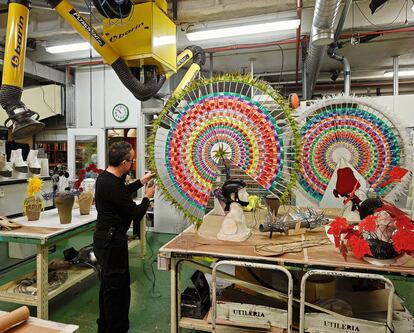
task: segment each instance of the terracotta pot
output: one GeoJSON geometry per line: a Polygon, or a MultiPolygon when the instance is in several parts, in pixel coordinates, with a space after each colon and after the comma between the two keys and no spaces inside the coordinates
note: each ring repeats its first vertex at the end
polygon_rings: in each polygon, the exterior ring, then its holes
{"type": "Polygon", "coordinates": [[[41,199],[33,197],[29,197],[31,198],[26,198],[24,202],[25,214],[27,217],[28,221],[35,221],[39,220],[41,211],[43,207],[41,199]]]}
{"type": "Polygon", "coordinates": [[[264,199],[266,199],[266,203],[270,212],[275,216],[277,215],[278,210],[280,206],[280,202],[278,198],[274,196],[270,195],[269,195],[264,199]]]}
{"type": "Polygon", "coordinates": [[[86,191],[87,192],[82,192],[79,196],[78,201],[80,213],[82,215],[88,215],[90,214],[90,210],[93,200],[93,196],[92,192],[86,191]]]}
{"type": "Polygon", "coordinates": [[[74,203],[74,196],[70,193],[61,192],[56,195],[55,200],[55,205],[58,211],[59,216],[61,225],[62,224],[66,224],[71,223],[72,215],[72,211],[74,203]]]}

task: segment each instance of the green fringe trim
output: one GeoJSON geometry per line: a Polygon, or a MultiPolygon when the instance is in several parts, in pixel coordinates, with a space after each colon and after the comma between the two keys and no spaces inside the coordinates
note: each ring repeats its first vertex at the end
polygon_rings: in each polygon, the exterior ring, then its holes
{"type": "MultiPolygon", "coordinates": [[[[260,80],[256,78],[252,78],[251,75],[227,74],[221,76],[217,76],[212,78],[202,78],[199,80],[193,81],[187,85],[184,89],[172,95],[157,118],[153,123],[152,131],[148,139],[148,144],[149,166],[150,170],[157,171],[154,153],[155,135],[163,119],[173,105],[179,102],[186,94],[203,86],[220,82],[236,82],[250,85],[258,89],[272,97],[279,105],[285,114],[290,126],[292,127],[295,155],[294,164],[292,168],[291,176],[286,189],[283,194],[279,199],[282,204],[287,202],[289,198],[291,190],[296,186],[298,177],[298,172],[300,157],[300,134],[297,123],[292,114],[292,112],[286,100],[266,82],[260,80]]],[[[161,196],[172,204],[178,211],[182,213],[183,217],[194,223],[197,228],[201,225],[202,221],[191,214],[182,207],[169,193],[157,175],[158,180],[157,186],[162,192],[161,196]]]]}

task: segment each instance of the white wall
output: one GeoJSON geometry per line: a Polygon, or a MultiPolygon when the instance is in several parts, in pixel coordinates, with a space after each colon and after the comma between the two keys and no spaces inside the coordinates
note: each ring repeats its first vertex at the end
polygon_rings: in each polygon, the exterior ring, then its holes
{"type": "MultiPolygon", "coordinates": [[[[61,86],[57,85],[48,85],[34,88],[24,89],[23,91],[21,100],[29,109],[35,111],[40,115],[39,119],[44,119],[53,116],[62,114],[61,96],[62,94],[61,86]]],[[[0,105],[0,124],[3,125],[8,116],[4,110],[0,105]]]]}
{"type": "Polygon", "coordinates": [[[76,89],[76,128],[110,128],[114,127],[121,128],[137,128],[140,117],[141,104],[121,82],[111,67],[106,66],[92,69],[92,73],[87,69],[83,68],[77,70],[75,75],[76,89]],[[125,122],[119,123],[114,120],[112,116],[112,111],[114,106],[120,103],[125,104],[129,110],[129,117],[125,122]],[[92,96],[92,124],[91,126],[90,104],[92,96]]]}
{"type": "Polygon", "coordinates": [[[414,127],[414,95],[400,95],[396,96],[383,96],[373,97],[373,99],[378,105],[383,106],[389,111],[391,115],[396,117],[400,121],[402,126],[407,127],[414,127]]]}

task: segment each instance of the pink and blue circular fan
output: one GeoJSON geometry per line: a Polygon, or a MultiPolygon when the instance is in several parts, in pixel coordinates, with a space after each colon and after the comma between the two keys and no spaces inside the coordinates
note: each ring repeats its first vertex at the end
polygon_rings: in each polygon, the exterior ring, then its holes
{"type": "Polygon", "coordinates": [[[151,167],[158,173],[158,186],[162,189],[164,197],[171,202],[189,219],[198,224],[202,220],[210,194],[223,165],[223,160],[228,160],[241,171],[252,178],[261,186],[283,200],[287,198],[290,190],[296,181],[297,158],[299,153],[299,136],[296,124],[289,112],[289,108],[281,96],[265,83],[246,76],[228,76],[196,81],[176,96],[170,98],[154,125],[151,141],[151,167]]]}
{"type": "Polygon", "coordinates": [[[306,120],[301,130],[302,143],[301,160],[301,169],[299,180],[301,187],[308,196],[316,201],[320,201],[323,196],[340,158],[347,160],[367,181],[368,185],[380,195],[384,195],[391,190],[392,186],[382,188],[378,187],[386,178],[389,171],[396,166],[405,166],[407,150],[404,135],[394,120],[387,116],[369,100],[362,98],[338,96],[318,101],[306,110],[304,116],[306,120]]]}

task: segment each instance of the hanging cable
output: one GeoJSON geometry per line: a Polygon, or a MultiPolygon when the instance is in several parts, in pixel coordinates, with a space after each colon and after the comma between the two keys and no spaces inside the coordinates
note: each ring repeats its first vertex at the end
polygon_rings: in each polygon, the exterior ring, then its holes
{"type": "MultiPolygon", "coordinates": [[[[151,253],[149,257],[144,259],[145,260],[143,264],[143,271],[146,278],[150,283],[151,281],[151,297],[153,298],[157,298],[161,297],[161,293],[157,290],[155,289],[156,283],[156,276],[154,270],[153,264],[157,262],[157,258],[156,256],[153,260],[154,254],[154,252],[149,241],[148,237],[145,237],[147,248],[149,248],[151,253]],[[150,261],[150,265],[152,274],[152,277],[149,275],[146,269],[146,260],[150,261]]],[[[139,240],[142,241],[142,238],[139,240]]],[[[140,222],[143,223],[143,221],[140,222]]]]}

